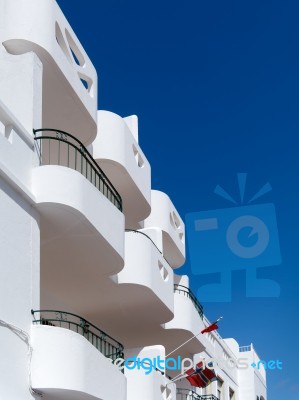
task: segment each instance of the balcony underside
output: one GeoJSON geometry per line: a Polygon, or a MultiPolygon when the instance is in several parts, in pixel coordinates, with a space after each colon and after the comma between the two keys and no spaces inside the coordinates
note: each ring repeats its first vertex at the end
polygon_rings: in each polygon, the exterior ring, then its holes
{"type": "MultiPolygon", "coordinates": [[[[179,293],[174,293],[175,304],[174,312],[147,286],[138,284],[118,283],[116,277],[112,277],[90,284],[88,295],[80,296],[80,289],[74,293],[75,310],[70,303],[63,306],[79,314],[83,315],[121,342],[127,348],[150,346],[159,344],[164,346],[167,354],[199,333],[205,326],[191,299],[179,293]],[[91,301],[92,291],[97,301],[91,301]]],[[[204,335],[198,335],[171,356],[191,357],[189,356],[204,351],[207,345],[207,341],[204,335]]],[[[55,304],[55,298],[49,297],[43,286],[41,298],[43,308],[62,307],[62,304],[55,304]]]]}
{"type": "MultiPolygon", "coordinates": [[[[104,317],[99,319],[107,331],[107,328],[112,335],[117,335],[118,339],[121,340],[125,347],[130,348],[137,346],[140,347],[155,345],[159,344],[165,347],[166,354],[171,352],[185,342],[192,338],[196,334],[183,328],[173,329],[166,329],[158,324],[157,321],[145,320],[143,314],[142,319],[136,316],[136,320],[134,317],[128,318],[124,316],[115,318],[120,325],[117,327],[111,316],[110,319],[104,317]]],[[[195,354],[201,353],[205,348],[205,343],[201,336],[192,340],[177,351],[172,353],[170,357],[182,356],[180,358],[191,357],[195,354]]],[[[166,373],[171,376],[174,376],[170,370],[166,373]]],[[[177,374],[175,370],[173,374],[177,374]]]]}
{"type": "MultiPolygon", "coordinates": [[[[142,332],[157,327],[173,318],[173,312],[154,294],[152,290],[142,285],[130,284],[123,284],[119,285],[106,278],[96,282],[89,283],[85,290],[85,286],[80,287],[76,287],[72,293],[72,303],[68,304],[71,295],[63,298],[63,303],[57,303],[57,298],[55,293],[49,291],[46,280],[42,278],[42,287],[41,298],[42,308],[57,307],[65,307],[81,315],[83,315],[97,325],[102,327],[107,332],[119,340],[125,339],[123,344],[133,346],[141,340],[141,344],[145,346],[147,340],[142,337],[138,337],[140,328],[142,328],[142,332]],[[84,296],[80,296],[83,290],[84,296]],[[155,310],[154,314],[151,310],[155,310]]],[[[56,282],[62,291],[65,283],[56,282]]],[[[53,280],[51,285],[54,289],[55,282],[53,280]]],[[[59,295],[62,300],[62,295],[60,291],[59,295]]]]}
{"type": "MultiPolygon", "coordinates": [[[[147,346],[161,344],[166,348],[166,354],[200,332],[204,327],[202,321],[190,300],[186,298],[185,308],[179,309],[175,308],[175,316],[168,310],[163,309],[163,303],[153,302],[153,295],[150,290],[144,287],[136,285],[120,285],[118,288],[112,285],[101,288],[101,301],[99,302],[97,311],[87,315],[88,318],[101,326],[113,336],[123,343],[126,348],[147,346]],[[190,321],[194,319],[193,323],[190,321]]],[[[173,356],[179,355],[187,357],[191,354],[195,354],[203,351],[205,347],[203,338],[199,337],[192,340],[176,353],[173,356]]]]}
{"type": "Polygon", "coordinates": [[[82,303],[81,295],[84,299],[83,303],[87,310],[91,304],[97,304],[99,299],[98,292],[98,285],[101,280],[120,271],[124,266],[123,253],[124,215],[88,181],[79,173],[69,168],[56,166],[44,166],[35,168],[33,175],[33,191],[36,196],[37,208],[40,212],[41,238],[41,284],[42,290],[52,296],[58,303],[49,306],[59,306],[59,300],[64,304],[71,303],[76,311],[77,305],[82,303]]]}
{"type": "Polygon", "coordinates": [[[99,298],[98,293],[98,283],[109,275],[114,273],[122,268],[123,261],[119,254],[111,250],[111,246],[98,233],[95,228],[74,211],[59,205],[48,205],[44,204],[38,207],[41,214],[41,288],[51,294],[54,298],[63,300],[73,305],[75,309],[78,302],[82,303],[81,295],[84,297],[86,310],[92,304],[97,302],[99,298]]]}
{"type": "MultiPolygon", "coordinates": [[[[12,39],[2,43],[10,54],[17,55],[23,54],[29,52],[35,52],[43,64],[43,107],[42,122],[44,127],[53,126],[54,121],[54,128],[73,133],[80,141],[86,145],[90,144],[95,139],[97,132],[97,127],[95,119],[84,105],[80,98],[49,53],[40,46],[27,40],[16,39],[12,39]]],[[[80,82],[77,83],[83,86],[79,90],[86,99],[85,88],[80,82]]]]}

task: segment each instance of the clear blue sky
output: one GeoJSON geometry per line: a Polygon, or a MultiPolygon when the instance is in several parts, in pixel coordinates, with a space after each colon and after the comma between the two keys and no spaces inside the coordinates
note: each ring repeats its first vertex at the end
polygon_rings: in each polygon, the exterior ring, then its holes
{"type": "MultiPolygon", "coordinates": [[[[283,363],[283,371],[268,371],[268,400],[299,399],[298,364],[295,359],[299,354],[297,337],[299,296],[298,276],[299,222],[298,214],[299,128],[299,5],[297,1],[260,0],[168,1],[131,1],[57,0],[97,69],[99,76],[99,108],[113,111],[123,116],[137,114],[139,118],[140,144],[152,166],[152,187],[169,193],[183,218],[189,212],[229,207],[229,203],[212,192],[219,183],[237,198],[236,173],[248,172],[247,193],[254,194],[266,181],[271,183],[273,191],[261,198],[260,202],[273,202],[276,207],[282,262],[279,267],[260,268],[259,276],[276,280],[281,285],[281,295],[277,298],[245,298],[245,271],[233,272],[233,298],[231,303],[204,303],[206,314],[212,319],[224,314],[220,332],[223,337],[235,337],[243,346],[253,341],[258,352],[265,359],[280,359],[283,363]]],[[[195,293],[201,284],[214,280],[213,276],[193,276],[190,283],[195,293]]],[[[191,273],[189,259],[181,272],[191,273]]]]}

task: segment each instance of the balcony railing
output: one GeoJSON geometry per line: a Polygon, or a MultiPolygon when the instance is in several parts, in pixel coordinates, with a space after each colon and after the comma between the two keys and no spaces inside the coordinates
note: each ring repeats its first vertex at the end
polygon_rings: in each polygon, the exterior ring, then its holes
{"type": "Polygon", "coordinates": [[[189,288],[182,285],[176,284],[174,286],[174,292],[180,293],[184,295],[189,298],[192,302],[201,319],[203,319],[203,307],[199,302],[196,297],[193,293],[189,288]]]}
{"type": "Polygon", "coordinates": [[[32,323],[37,324],[64,328],[76,332],[84,337],[106,357],[115,360],[118,358],[124,358],[123,345],[118,342],[107,334],[91,323],[78,315],[62,311],[52,310],[31,310],[34,319],[32,323]],[[38,314],[38,318],[36,318],[36,314],[38,314]]]}
{"type": "Polygon", "coordinates": [[[151,241],[154,246],[155,246],[160,253],[161,254],[163,253],[160,250],[151,238],[145,233],[137,230],[131,229],[125,229],[126,232],[132,232],[138,234],[140,234],[144,236],[151,241]]]}
{"type": "Polygon", "coordinates": [[[176,399],[179,400],[200,400],[200,396],[192,390],[186,389],[177,388],[177,394],[176,399]]]}
{"type": "Polygon", "coordinates": [[[193,391],[193,390],[177,388],[177,395],[176,399],[179,400],[219,400],[216,396],[211,394],[207,395],[200,395],[193,391]]]}
{"type": "Polygon", "coordinates": [[[248,352],[252,350],[252,345],[247,345],[249,346],[240,346],[239,348],[239,352],[248,352]]]}
{"type": "Polygon", "coordinates": [[[140,234],[144,236],[148,239],[149,239],[159,252],[161,254],[162,254],[164,259],[167,263],[169,265],[168,261],[167,261],[162,252],[155,243],[149,235],[144,232],[137,230],[131,229],[127,229],[124,231],[129,232],[133,232],[137,234],[140,234]]]}
{"type": "Polygon", "coordinates": [[[111,202],[122,212],[122,201],[121,197],[105,174],[101,169],[83,144],[76,138],[72,135],[60,130],[52,129],[38,129],[33,130],[37,147],[40,165],[59,165],[74,169],[83,175],[111,202]]]}

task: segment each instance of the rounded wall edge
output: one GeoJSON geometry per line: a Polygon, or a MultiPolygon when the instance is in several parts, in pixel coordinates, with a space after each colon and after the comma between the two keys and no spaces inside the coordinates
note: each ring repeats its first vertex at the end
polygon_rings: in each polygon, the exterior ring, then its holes
{"type": "Polygon", "coordinates": [[[117,367],[98,350],[82,336],[77,333],[63,328],[38,325],[33,325],[31,329],[32,343],[33,348],[31,369],[32,381],[32,387],[41,390],[45,389],[49,394],[52,390],[65,392],[69,395],[78,392],[84,393],[88,396],[94,396],[94,398],[112,400],[116,398],[122,400],[126,400],[126,378],[117,367]],[[111,387],[110,382],[114,382],[113,389],[111,387]]]}

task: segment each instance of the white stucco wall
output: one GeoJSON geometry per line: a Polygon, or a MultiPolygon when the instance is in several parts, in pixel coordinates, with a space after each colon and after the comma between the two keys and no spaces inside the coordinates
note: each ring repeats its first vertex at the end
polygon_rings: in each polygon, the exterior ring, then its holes
{"type": "Polygon", "coordinates": [[[0,228],[0,320],[4,321],[0,326],[1,357],[0,362],[0,388],[1,398],[26,400],[33,398],[29,390],[29,360],[28,343],[26,337],[30,332],[32,317],[30,312],[32,308],[39,308],[40,277],[39,270],[40,241],[39,220],[39,215],[33,207],[34,198],[30,192],[31,173],[32,167],[38,162],[33,150],[32,130],[34,123],[41,123],[41,87],[42,69],[39,61],[33,53],[15,57],[1,52],[0,57],[0,228]],[[8,325],[6,323],[16,326],[16,330],[8,325]],[[19,329],[25,332],[23,336],[19,329]]]}
{"type": "MultiPolygon", "coordinates": [[[[30,311],[33,307],[39,309],[39,252],[40,248],[38,216],[32,206],[11,188],[4,180],[0,177],[0,299],[0,319],[16,326],[29,333],[32,319],[30,311]]],[[[0,391],[2,399],[32,399],[29,389],[28,346],[17,334],[0,323],[1,356],[0,361],[0,391]]]]}
{"type": "Polygon", "coordinates": [[[32,129],[41,126],[41,122],[42,102],[41,98],[42,90],[42,65],[37,56],[33,53],[29,53],[22,55],[11,55],[0,51],[0,99],[14,116],[18,119],[21,125],[32,135],[32,129]]]}

